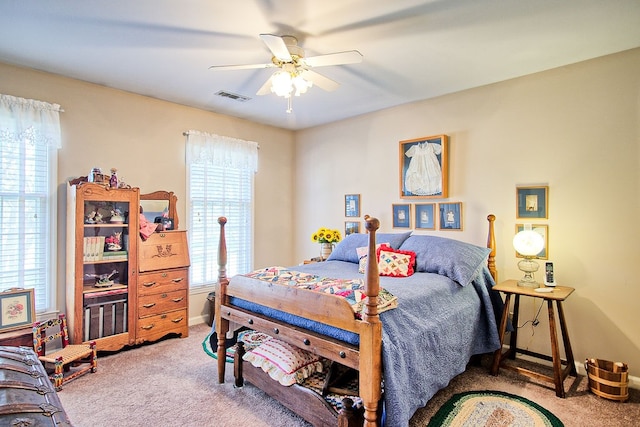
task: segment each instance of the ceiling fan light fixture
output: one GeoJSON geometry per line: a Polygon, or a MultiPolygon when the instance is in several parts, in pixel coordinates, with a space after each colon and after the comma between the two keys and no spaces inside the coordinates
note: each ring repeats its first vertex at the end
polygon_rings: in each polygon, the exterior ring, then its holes
{"type": "Polygon", "coordinates": [[[282,70],[281,70],[274,73],[271,78],[271,91],[277,95],[288,99],[291,95],[298,96],[306,92],[313,85],[311,81],[305,80],[299,73],[292,73],[282,70]]]}

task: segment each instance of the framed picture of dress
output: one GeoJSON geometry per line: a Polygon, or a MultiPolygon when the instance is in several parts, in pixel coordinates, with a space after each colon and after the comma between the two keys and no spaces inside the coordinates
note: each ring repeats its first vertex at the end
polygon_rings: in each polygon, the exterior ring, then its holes
{"type": "Polygon", "coordinates": [[[392,204],[393,218],[393,228],[404,228],[406,229],[411,228],[411,204],[392,204]]]}
{"type": "Polygon", "coordinates": [[[399,185],[401,198],[448,198],[448,138],[445,134],[427,137],[400,141],[399,146],[399,185]]]}
{"type": "Polygon", "coordinates": [[[517,218],[548,219],[548,210],[549,200],[548,196],[549,190],[549,186],[530,186],[526,187],[516,187],[517,197],[517,218]]]}
{"type": "Polygon", "coordinates": [[[420,203],[414,205],[414,225],[416,229],[421,229],[434,230],[436,221],[435,208],[435,203],[420,203]]]}
{"type": "Polygon", "coordinates": [[[462,202],[456,202],[454,203],[438,203],[439,213],[439,230],[449,230],[462,231],[462,202]]]}

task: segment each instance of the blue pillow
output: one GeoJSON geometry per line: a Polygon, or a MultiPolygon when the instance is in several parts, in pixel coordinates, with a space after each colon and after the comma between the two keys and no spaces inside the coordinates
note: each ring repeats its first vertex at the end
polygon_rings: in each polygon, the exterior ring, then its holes
{"type": "MultiPolygon", "coordinates": [[[[352,233],[347,236],[340,242],[336,246],[326,261],[335,260],[356,263],[360,263],[356,249],[360,247],[368,246],[369,235],[366,233],[352,233]]],[[[376,233],[376,241],[386,243],[394,249],[399,249],[402,244],[410,235],[411,231],[403,233],[376,233]]]]}
{"type": "Polygon", "coordinates": [[[436,273],[448,277],[462,286],[469,284],[486,262],[490,249],[459,241],[442,237],[423,235],[412,235],[403,242],[400,249],[416,253],[416,272],[423,272],[436,273]]]}

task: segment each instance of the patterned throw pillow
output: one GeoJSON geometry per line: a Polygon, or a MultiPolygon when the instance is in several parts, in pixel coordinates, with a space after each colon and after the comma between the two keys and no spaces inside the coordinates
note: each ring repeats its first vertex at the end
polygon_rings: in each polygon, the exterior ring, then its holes
{"type": "Polygon", "coordinates": [[[285,386],[289,386],[295,383],[301,383],[308,377],[317,372],[322,372],[323,366],[320,357],[309,352],[301,349],[279,340],[272,338],[264,342],[244,355],[243,359],[249,362],[255,367],[259,367],[273,379],[285,386]]]}
{"type": "Polygon", "coordinates": [[[404,277],[411,276],[414,272],[415,258],[416,256],[414,252],[409,251],[397,250],[383,244],[377,251],[379,272],[381,276],[404,277]]]}
{"type": "MultiPolygon", "coordinates": [[[[358,254],[359,264],[359,273],[364,274],[366,270],[367,266],[368,252],[368,246],[363,246],[365,247],[360,247],[356,248],[357,256],[358,254]]],[[[389,243],[381,243],[376,245],[376,250],[382,246],[383,245],[389,246],[389,243]]]]}

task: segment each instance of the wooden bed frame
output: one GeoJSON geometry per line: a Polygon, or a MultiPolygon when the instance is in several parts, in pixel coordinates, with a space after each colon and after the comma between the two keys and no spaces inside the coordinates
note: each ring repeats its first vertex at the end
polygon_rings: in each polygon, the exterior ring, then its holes
{"type": "MultiPolygon", "coordinates": [[[[365,276],[366,312],[361,320],[355,318],[352,308],[345,299],[332,295],[275,284],[257,287],[235,283],[230,287],[226,273],[227,253],[225,235],[226,218],[219,217],[220,235],[218,256],[219,276],[216,291],[215,324],[218,338],[217,345],[218,381],[224,384],[226,359],[225,337],[229,329],[230,322],[262,332],[323,357],[359,371],[359,395],[362,400],[364,421],[353,420],[353,411],[347,410],[338,414],[316,393],[301,386],[284,387],[257,368],[249,364],[235,363],[236,384],[241,386],[244,378],[316,426],[337,426],[342,427],[360,425],[371,427],[378,425],[381,407],[382,379],[382,326],[378,311],[379,275],[377,262],[368,262],[365,276]],[[235,297],[336,327],[359,335],[359,346],[352,345],[233,306],[230,302],[230,297],[235,297]]],[[[365,226],[369,234],[368,259],[376,259],[376,232],[379,227],[379,220],[365,216],[365,226]]],[[[489,229],[487,245],[491,250],[488,259],[488,268],[496,281],[495,254],[494,215],[488,215],[489,229]]]]}

